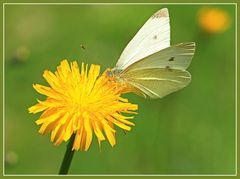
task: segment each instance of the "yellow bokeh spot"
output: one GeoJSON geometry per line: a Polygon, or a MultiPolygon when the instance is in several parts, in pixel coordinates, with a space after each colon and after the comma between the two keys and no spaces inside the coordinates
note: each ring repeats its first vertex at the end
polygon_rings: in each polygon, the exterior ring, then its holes
{"type": "Polygon", "coordinates": [[[225,31],[229,26],[230,24],[230,19],[229,14],[225,11],[218,8],[212,8],[204,7],[199,10],[198,17],[198,22],[200,26],[205,32],[210,33],[216,33],[225,31]]]}

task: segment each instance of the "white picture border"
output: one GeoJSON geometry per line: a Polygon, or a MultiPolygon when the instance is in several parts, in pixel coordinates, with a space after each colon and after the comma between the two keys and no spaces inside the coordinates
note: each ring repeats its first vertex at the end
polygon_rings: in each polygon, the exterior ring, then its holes
{"type": "Polygon", "coordinates": [[[3,48],[3,52],[2,56],[3,60],[3,67],[2,72],[3,77],[2,81],[3,85],[3,95],[3,124],[2,122],[3,128],[3,151],[2,155],[3,159],[2,163],[3,167],[3,176],[60,176],[57,174],[5,174],[5,127],[5,73],[5,10],[6,6],[17,5],[105,5],[103,6],[110,5],[164,5],[218,5],[235,5],[235,38],[236,36],[235,43],[235,174],[168,174],[170,175],[162,174],[73,174],[69,174],[65,176],[237,176],[237,69],[237,15],[237,3],[2,3],[3,7],[2,21],[3,23],[3,32],[2,36],[3,42],[2,41],[3,48]]]}

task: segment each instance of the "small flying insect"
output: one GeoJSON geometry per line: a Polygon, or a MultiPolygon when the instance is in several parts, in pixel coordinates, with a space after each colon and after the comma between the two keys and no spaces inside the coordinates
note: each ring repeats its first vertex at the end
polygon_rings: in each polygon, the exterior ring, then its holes
{"type": "Polygon", "coordinates": [[[82,44],[80,44],[81,49],[85,50],[86,49],[84,45],[82,44]]]}

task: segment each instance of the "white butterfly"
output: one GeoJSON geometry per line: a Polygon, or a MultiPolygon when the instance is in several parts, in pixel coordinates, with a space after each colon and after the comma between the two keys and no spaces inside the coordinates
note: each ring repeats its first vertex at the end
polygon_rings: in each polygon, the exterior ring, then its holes
{"type": "Polygon", "coordinates": [[[195,50],[195,43],[191,42],[181,43],[170,47],[170,29],[168,9],[167,8],[163,8],[150,17],[150,18],[137,33],[134,37],[128,44],[122,53],[115,67],[106,75],[113,77],[118,83],[126,85],[132,88],[136,94],[140,95],[146,98],[161,98],[188,85],[191,80],[191,74],[186,70],[190,64],[195,50]]]}

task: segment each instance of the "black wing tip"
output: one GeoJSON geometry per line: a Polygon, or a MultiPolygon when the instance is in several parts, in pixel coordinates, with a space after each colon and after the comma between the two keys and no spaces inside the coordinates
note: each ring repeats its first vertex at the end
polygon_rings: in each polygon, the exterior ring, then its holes
{"type": "Polygon", "coordinates": [[[167,8],[163,8],[161,9],[155,13],[152,17],[153,18],[167,17],[169,17],[169,13],[167,8]]]}

